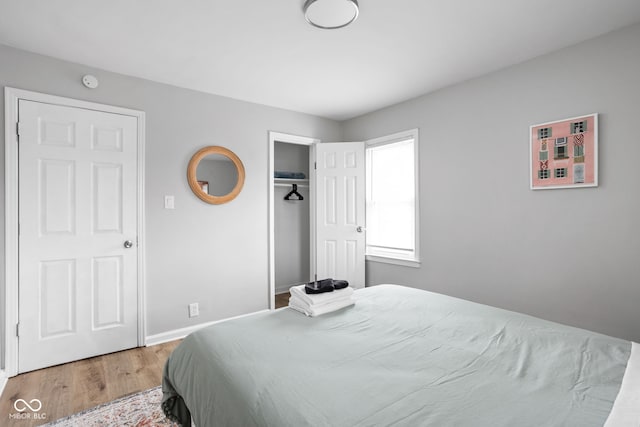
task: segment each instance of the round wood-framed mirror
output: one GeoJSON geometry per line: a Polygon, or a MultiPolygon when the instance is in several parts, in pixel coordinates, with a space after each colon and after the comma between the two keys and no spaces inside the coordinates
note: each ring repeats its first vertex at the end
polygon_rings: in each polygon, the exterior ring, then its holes
{"type": "Polygon", "coordinates": [[[227,148],[219,146],[208,146],[201,149],[194,154],[189,162],[187,173],[188,183],[195,195],[206,203],[215,204],[222,204],[235,199],[242,189],[245,178],[245,172],[243,164],[237,155],[227,148]]]}

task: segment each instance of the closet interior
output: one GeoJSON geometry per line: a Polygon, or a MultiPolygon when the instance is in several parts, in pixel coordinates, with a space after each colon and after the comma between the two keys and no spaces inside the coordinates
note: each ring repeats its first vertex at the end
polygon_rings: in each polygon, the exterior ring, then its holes
{"type": "Polygon", "coordinates": [[[310,261],[310,212],[309,189],[309,146],[276,141],[274,145],[274,221],[275,253],[275,294],[286,293],[292,285],[311,280],[310,261]]]}

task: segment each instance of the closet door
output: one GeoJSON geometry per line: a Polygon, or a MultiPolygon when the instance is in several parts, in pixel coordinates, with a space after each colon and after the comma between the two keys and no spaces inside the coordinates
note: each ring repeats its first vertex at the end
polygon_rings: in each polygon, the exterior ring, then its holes
{"type": "Polygon", "coordinates": [[[317,274],[318,279],[329,278],[347,280],[353,288],[363,288],[365,283],[365,151],[363,142],[353,142],[349,143],[321,143],[315,145],[316,161],[316,240],[317,274]]]}

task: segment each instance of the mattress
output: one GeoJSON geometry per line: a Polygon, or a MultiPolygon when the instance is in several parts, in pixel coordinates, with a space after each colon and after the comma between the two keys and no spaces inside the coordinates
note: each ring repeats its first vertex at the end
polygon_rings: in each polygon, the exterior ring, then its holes
{"type": "Polygon", "coordinates": [[[602,427],[610,418],[608,426],[640,425],[640,414],[632,408],[638,401],[638,364],[635,375],[626,371],[630,360],[639,360],[637,348],[631,342],[451,297],[397,285],[380,285],[356,291],[354,306],[312,319],[288,308],[227,321],[199,330],[186,338],[168,358],[163,375],[163,408],[166,414],[186,426],[192,420],[198,426],[470,426],[476,427],[525,426],[602,427]]]}

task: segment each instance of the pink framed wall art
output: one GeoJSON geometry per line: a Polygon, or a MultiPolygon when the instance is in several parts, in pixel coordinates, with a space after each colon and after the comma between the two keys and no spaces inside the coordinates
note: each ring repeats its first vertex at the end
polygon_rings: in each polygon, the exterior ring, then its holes
{"type": "Polygon", "coordinates": [[[597,114],[591,114],[572,118],[530,126],[530,186],[532,190],[588,187],[596,187],[598,183],[598,127],[597,114]]]}

